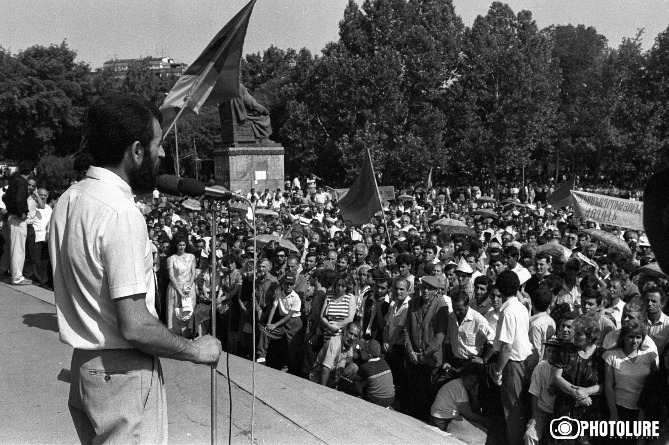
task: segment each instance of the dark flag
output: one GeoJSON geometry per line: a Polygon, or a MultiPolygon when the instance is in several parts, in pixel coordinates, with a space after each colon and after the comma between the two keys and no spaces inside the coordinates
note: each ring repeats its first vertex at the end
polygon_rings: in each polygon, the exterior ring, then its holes
{"type": "Polygon", "coordinates": [[[339,203],[339,206],[343,220],[350,225],[359,225],[368,223],[373,216],[383,207],[380,199],[370,155],[367,149],[364,155],[362,169],[358,177],[349,190],[339,203]]]}
{"type": "Polygon", "coordinates": [[[557,209],[558,208],[570,206],[572,205],[572,197],[571,192],[575,187],[576,176],[574,175],[566,182],[554,191],[551,195],[547,197],[547,203],[557,209]]]}

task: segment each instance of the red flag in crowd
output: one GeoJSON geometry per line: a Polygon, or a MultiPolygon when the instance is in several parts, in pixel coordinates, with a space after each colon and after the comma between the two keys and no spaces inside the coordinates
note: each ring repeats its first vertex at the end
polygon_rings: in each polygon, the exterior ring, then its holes
{"type": "Polygon", "coordinates": [[[361,172],[358,177],[349,190],[339,203],[339,208],[341,212],[343,220],[348,224],[353,225],[359,225],[368,223],[375,213],[382,209],[382,205],[377,186],[372,163],[370,155],[368,150],[366,150],[361,172]]]}
{"type": "Polygon", "coordinates": [[[551,195],[547,197],[547,203],[556,208],[564,207],[572,205],[572,199],[571,192],[575,187],[576,176],[574,175],[566,182],[554,191],[551,195]]]}
{"type": "Polygon", "coordinates": [[[240,63],[243,49],[243,45],[251,13],[257,0],[251,0],[237,15],[224,26],[195,61],[183,74],[166,97],[160,109],[163,115],[163,123],[166,127],[172,123],[182,108],[184,113],[190,111],[197,114],[203,106],[214,104],[223,100],[239,97],[240,73],[240,63]]]}

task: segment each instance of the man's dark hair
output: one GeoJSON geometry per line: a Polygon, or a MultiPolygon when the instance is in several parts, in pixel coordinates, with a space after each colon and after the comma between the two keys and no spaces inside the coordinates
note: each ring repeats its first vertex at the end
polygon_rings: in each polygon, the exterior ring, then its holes
{"type": "Polygon", "coordinates": [[[531,295],[531,299],[533,307],[539,312],[543,312],[547,310],[547,309],[551,303],[554,296],[552,291],[549,286],[545,283],[541,283],[531,295]]]}
{"type": "Polygon", "coordinates": [[[546,252],[538,252],[535,257],[535,261],[542,259],[546,260],[546,261],[549,265],[551,262],[551,255],[546,252]]]}
{"type": "Polygon", "coordinates": [[[151,103],[135,97],[117,94],[100,97],[87,111],[82,142],[83,149],[92,155],[94,166],[116,166],[121,162],[128,147],[137,141],[144,147],[148,149],[154,136],[153,121],[154,117],[159,123],[162,123],[162,117],[157,107],[151,103]]]}
{"type": "Polygon", "coordinates": [[[461,302],[466,306],[468,306],[470,301],[469,295],[464,291],[459,291],[461,292],[456,292],[452,297],[452,303],[461,302]]]}
{"type": "Polygon", "coordinates": [[[520,287],[520,281],[517,274],[514,272],[509,270],[505,270],[499,274],[495,283],[500,293],[503,297],[507,297],[512,296],[516,294],[520,287]]]}
{"type": "Polygon", "coordinates": [[[412,266],[413,262],[411,255],[407,253],[402,253],[397,257],[396,262],[397,266],[407,265],[412,266]]]}

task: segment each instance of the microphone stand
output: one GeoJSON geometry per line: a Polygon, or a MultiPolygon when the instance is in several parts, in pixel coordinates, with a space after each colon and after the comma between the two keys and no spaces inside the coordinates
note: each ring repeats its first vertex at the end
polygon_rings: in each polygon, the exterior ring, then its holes
{"type": "MultiPolygon", "coordinates": [[[[216,301],[217,275],[216,252],[217,222],[215,201],[210,199],[211,217],[212,243],[211,254],[211,272],[210,287],[211,309],[211,335],[216,339],[216,332],[217,306],[216,301]]],[[[217,384],[217,369],[216,365],[211,365],[211,445],[217,445],[217,407],[218,403],[217,384]]]]}
{"type": "MultiPolygon", "coordinates": [[[[216,198],[210,197],[211,217],[212,243],[211,256],[211,278],[210,282],[211,314],[211,335],[216,338],[216,329],[217,307],[216,301],[217,275],[216,252],[217,222],[216,204],[219,202],[216,198]]],[[[211,445],[217,445],[217,407],[218,403],[217,384],[217,370],[216,365],[211,365],[211,445]]],[[[239,199],[246,201],[253,211],[254,254],[254,282],[252,299],[253,303],[253,373],[255,373],[255,305],[256,301],[255,290],[255,275],[257,256],[255,252],[256,242],[256,233],[255,206],[246,198],[240,197],[239,199]]],[[[253,391],[252,412],[254,407],[255,397],[255,376],[253,380],[254,387],[253,391]]],[[[251,430],[253,436],[253,417],[251,420],[251,430]]],[[[231,378],[228,374],[227,379],[231,378]]]]}

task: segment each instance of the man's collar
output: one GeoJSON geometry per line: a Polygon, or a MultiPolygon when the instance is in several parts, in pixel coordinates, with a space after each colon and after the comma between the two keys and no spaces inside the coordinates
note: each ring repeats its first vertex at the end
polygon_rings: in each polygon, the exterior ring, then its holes
{"type": "Polygon", "coordinates": [[[132,197],[132,190],[129,184],[122,179],[116,174],[109,170],[105,168],[94,166],[90,166],[86,174],[86,177],[111,183],[116,186],[122,191],[126,193],[132,197]]]}

